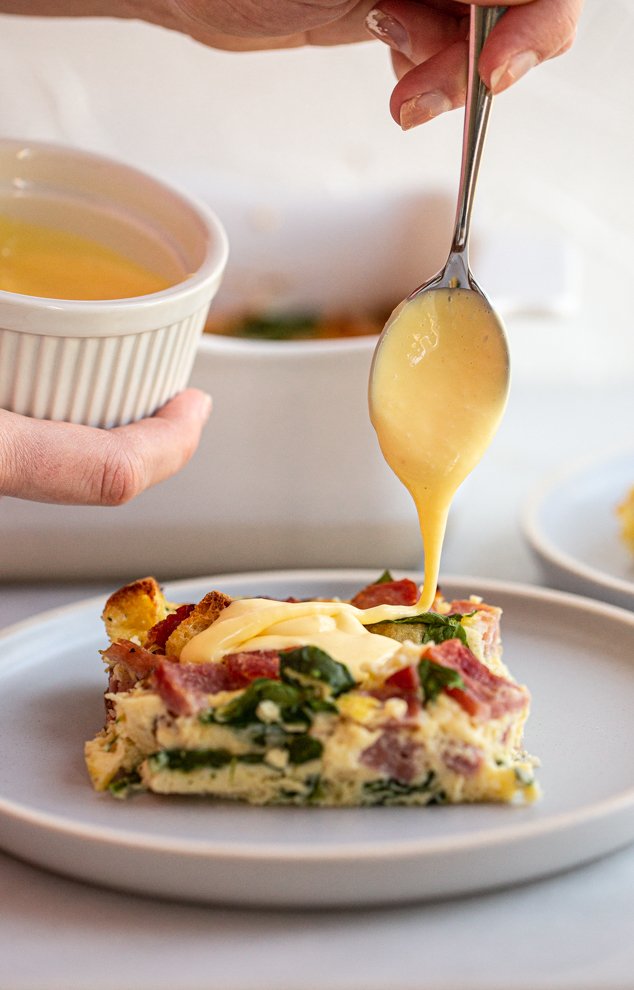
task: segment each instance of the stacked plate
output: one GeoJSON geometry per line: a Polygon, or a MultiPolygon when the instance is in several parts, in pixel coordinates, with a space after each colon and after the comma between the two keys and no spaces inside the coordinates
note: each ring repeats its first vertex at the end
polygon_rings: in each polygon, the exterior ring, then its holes
{"type": "Polygon", "coordinates": [[[617,509],[634,485],[634,449],[614,452],[565,467],[562,471],[542,482],[528,500],[522,520],[524,534],[543,571],[546,584],[634,610],[634,555],[625,544],[621,536],[617,509]]]}

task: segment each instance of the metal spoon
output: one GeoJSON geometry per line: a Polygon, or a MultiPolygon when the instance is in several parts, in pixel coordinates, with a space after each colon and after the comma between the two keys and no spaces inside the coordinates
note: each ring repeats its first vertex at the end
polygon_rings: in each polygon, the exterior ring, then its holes
{"type": "Polygon", "coordinates": [[[485,40],[505,8],[470,6],[469,67],[461,168],[455,226],[448,260],[440,273],[415,291],[395,309],[379,339],[372,363],[369,391],[370,415],[386,460],[412,494],[418,512],[425,553],[425,583],[420,605],[429,608],[435,592],[446,520],[454,492],[482,456],[497,429],[505,407],[510,377],[508,347],[503,325],[470,273],[468,251],[471,212],[492,97],[479,75],[478,60],[485,40]]]}
{"type": "Polygon", "coordinates": [[[447,261],[441,272],[411,294],[409,299],[430,288],[468,288],[482,294],[470,271],[468,253],[471,215],[480,163],[485,140],[492,99],[492,94],[481,79],[478,69],[479,57],[487,37],[506,9],[505,7],[482,7],[472,4],[470,12],[469,57],[467,94],[465,108],[462,156],[455,223],[451,247],[447,261]]]}

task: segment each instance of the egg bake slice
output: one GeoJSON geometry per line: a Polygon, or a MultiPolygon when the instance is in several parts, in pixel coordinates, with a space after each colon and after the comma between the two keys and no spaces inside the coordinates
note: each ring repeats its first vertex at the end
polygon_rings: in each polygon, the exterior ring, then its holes
{"type": "Polygon", "coordinates": [[[350,600],[278,601],[266,598],[236,599],[214,590],[196,604],[168,604],[156,580],[148,577],[121,588],[108,599],[103,616],[111,644],[102,653],[108,672],[105,727],[85,746],[86,763],[94,788],[121,797],[139,789],[164,794],[206,795],[258,804],[365,805],[418,805],[483,801],[530,802],[536,798],[535,759],[523,752],[522,735],[530,704],[529,690],[515,681],[501,659],[500,609],[474,598],[448,602],[439,591],[429,613],[415,613],[419,590],[415,582],[384,575],[350,600]]]}

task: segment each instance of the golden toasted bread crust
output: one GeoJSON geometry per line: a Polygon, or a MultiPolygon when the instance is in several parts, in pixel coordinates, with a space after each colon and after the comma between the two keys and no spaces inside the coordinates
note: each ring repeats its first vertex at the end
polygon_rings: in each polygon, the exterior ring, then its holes
{"type": "Polygon", "coordinates": [[[167,655],[179,657],[186,643],[196,635],[208,628],[216,619],[223,609],[231,603],[232,599],[220,591],[213,591],[206,594],[186,619],[181,622],[167,640],[165,650],[167,655]]]}
{"type": "Polygon", "coordinates": [[[167,603],[161,587],[153,577],[147,577],[133,582],[117,590],[108,598],[102,616],[110,642],[115,642],[121,639],[136,640],[143,640],[150,628],[158,622],[164,619],[171,610],[171,606],[167,603]]]}

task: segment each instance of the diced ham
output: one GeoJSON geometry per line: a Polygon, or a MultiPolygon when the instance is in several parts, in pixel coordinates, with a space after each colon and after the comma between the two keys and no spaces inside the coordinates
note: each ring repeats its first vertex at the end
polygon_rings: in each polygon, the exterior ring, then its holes
{"type": "Polygon", "coordinates": [[[413,666],[408,666],[399,669],[387,678],[385,682],[385,688],[394,692],[394,695],[400,695],[419,692],[420,682],[417,667],[413,666]]]}
{"type": "Polygon", "coordinates": [[[479,770],[483,763],[484,758],[483,751],[474,746],[464,743],[461,744],[456,742],[442,751],[441,758],[445,766],[451,771],[462,776],[472,776],[479,770]]]}
{"type": "Polygon", "coordinates": [[[448,607],[448,614],[467,615],[483,608],[490,608],[490,606],[485,606],[470,600],[454,600],[446,604],[448,607]]]}
{"type": "Polygon", "coordinates": [[[148,676],[156,666],[160,658],[144,648],[127,640],[122,639],[110,645],[102,654],[103,658],[111,668],[118,666],[125,669],[132,676],[134,681],[148,676]]]}
{"type": "Polygon", "coordinates": [[[153,676],[153,685],[170,712],[175,715],[191,715],[207,707],[207,695],[223,691],[237,690],[245,687],[257,678],[279,678],[279,654],[274,651],[253,651],[228,655],[218,662],[195,664],[187,664],[161,658],[153,676]]]}
{"type": "MultiPolygon", "coordinates": [[[[108,676],[108,682],[107,693],[114,694],[131,690],[138,679],[135,674],[126,667],[118,664],[109,669],[108,676]]],[[[111,711],[108,704],[106,704],[107,711],[111,711]]]]}
{"type": "Polygon", "coordinates": [[[464,683],[464,688],[445,688],[447,694],[453,698],[471,715],[481,720],[486,720],[500,717],[505,714],[523,709],[528,703],[530,697],[526,688],[492,672],[457,638],[429,647],[425,655],[434,662],[458,671],[464,683]]]}
{"type": "Polygon", "coordinates": [[[422,753],[422,746],[396,729],[387,728],[372,745],[363,751],[360,756],[361,763],[377,771],[386,777],[396,780],[404,784],[409,784],[415,779],[419,771],[420,757],[422,753]]]}
{"type": "Polygon", "coordinates": [[[206,695],[227,689],[228,679],[225,667],[220,663],[192,664],[184,664],[167,660],[161,660],[153,675],[152,684],[170,712],[175,715],[192,715],[206,706],[206,695]]]}
{"type": "Polygon", "coordinates": [[[362,609],[366,609],[385,604],[387,605],[408,606],[416,604],[419,597],[418,587],[415,582],[409,579],[404,579],[372,584],[361,590],[351,601],[352,606],[362,609]]]}
{"type": "Polygon", "coordinates": [[[383,700],[395,697],[401,698],[406,701],[408,714],[413,715],[421,709],[420,688],[420,682],[417,666],[408,666],[399,669],[387,678],[383,684],[369,692],[374,697],[383,700]]]}
{"type": "MultiPolygon", "coordinates": [[[[156,666],[160,658],[147,650],[127,640],[121,640],[110,645],[107,650],[102,651],[102,655],[108,666],[108,683],[107,694],[115,694],[131,690],[137,682],[149,676],[156,666]]],[[[107,720],[112,719],[114,712],[114,707],[110,699],[106,697],[105,702],[107,720]]]]}
{"type": "Polygon", "coordinates": [[[177,627],[193,610],[195,606],[192,604],[185,604],[178,607],[175,612],[170,614],[164,619],[153,626],[149,631],[146,638],[145,647],[149,650],[160,653],[165,653],[165,645],[171,634],[177,627]]]}
{"type": "Polygon", "coordinates": [[[500,646],[500,621],[502,612],[500,608],[483,603],[477,603],[467,600],[454,600],[449,605],[450,613],[463,615],[467,615],[475,611],[475,626],[478,630],[482,638],[482,646],[485,659],[498,654],[500,646]]]}
{"type": "Polygon", "coordinates": [[[231,685],[227,690],[236,690],[247,685],[256,678],[279,679],[280,661],[279,652],[272,650],[261,650],[259,651],[247,651],[226,655],[222,662],[226,669],[231,685]]]}

